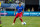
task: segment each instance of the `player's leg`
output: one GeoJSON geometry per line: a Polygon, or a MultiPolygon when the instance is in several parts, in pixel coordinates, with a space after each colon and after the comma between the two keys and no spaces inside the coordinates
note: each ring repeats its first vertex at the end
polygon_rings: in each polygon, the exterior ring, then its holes
{"type": "Polygon", "coordinates": [[[22,17],[22,11],[19,16],[19,18],[21,21],[22,22],[23,22],[22,17]]]}
{"type": "Polygon", "coordinates": [[[14,24],[18,16],[19,16],[18,13],[17,13],[14,19],[13,24],[14,24]]]}

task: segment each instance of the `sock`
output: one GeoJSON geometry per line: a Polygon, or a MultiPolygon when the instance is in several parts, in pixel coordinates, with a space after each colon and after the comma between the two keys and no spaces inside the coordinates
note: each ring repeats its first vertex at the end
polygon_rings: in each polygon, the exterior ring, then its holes
{"type": "Polygon", "coordinates": [[[15,23],[16,19],[16,18],[15,16],[13,23],[15,23]]]}
{"type": "Polygon", "coordinates": [[[21,22],[23,22],[22,18],[20,18],[21,22]]]}

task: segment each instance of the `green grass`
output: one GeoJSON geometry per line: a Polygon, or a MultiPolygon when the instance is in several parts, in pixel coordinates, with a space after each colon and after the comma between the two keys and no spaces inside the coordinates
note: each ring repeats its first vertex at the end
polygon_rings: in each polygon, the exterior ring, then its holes
{"type": "Polygon", "coordinates": [[[15,24],[13,26],[12,24],[15,17],[13,16],[3,16],[1,17],[2,25],[1,23],[2,27],[40,27],[40,17],[31,17],[23,16],[22,18],[25,23],[26,21],[26,25],[22,25],[20,20],[18,19],[20,18],[17,18],[15,24]]]}

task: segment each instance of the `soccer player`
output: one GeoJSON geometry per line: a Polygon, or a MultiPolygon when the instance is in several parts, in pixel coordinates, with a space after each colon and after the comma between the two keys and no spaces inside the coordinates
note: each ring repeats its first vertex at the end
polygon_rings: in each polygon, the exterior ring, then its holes
{"type": "Polygon", "coordinates": [[[22,18],[24,11],[24,9],[22,5],[21,7],[21,2],[19,2],[19,6],[16,7],[14,14],[15,16],[16,8],[18,12],[15,17],[13,23],[13,25],[18,17],[19,17],[19,18],[23,24],[23,22],[22,18]]]}

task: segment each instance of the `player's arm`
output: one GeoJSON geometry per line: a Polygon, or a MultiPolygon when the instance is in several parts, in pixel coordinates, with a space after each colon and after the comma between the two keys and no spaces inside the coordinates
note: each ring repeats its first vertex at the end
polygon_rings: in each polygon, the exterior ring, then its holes
{"type": "Polygon", "coordinates": [[[22,15],[23,17],[24,10],[23,8],[23,12],[22,15]]]}
{"type": "Polygon", "coordinates": [[[18,5],[15,9],[14,16],[15,14],[15,13],[18,8],[18,5]]]}
{"type": "Polygon", "coordinates": [[[22,5],[23,12],[24,14],[24,7],[22,5]]]}
{"type": "Polygon", "coordinates": [[[15,16],[16,8],[15,10],[14,14],[15,16]]]}
{"type": "Polygon", "coordinates": [[[23,15],[24,13],[24,7],[22,5],[23,11],[23,15]]]}

